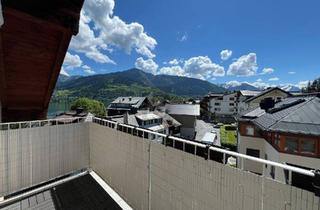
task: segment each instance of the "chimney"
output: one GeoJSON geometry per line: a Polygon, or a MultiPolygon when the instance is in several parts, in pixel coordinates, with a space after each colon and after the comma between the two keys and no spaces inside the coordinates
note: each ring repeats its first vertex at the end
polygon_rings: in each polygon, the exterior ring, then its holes
{"type": "Polygon", "coordinates": [[[275,103],[274,99],[270,97],[269,97],[267,98],[266,98],[262,100],[261,100],[260,104],[260,108],[266,111],[266,112],[270,109],[274,107],[275,103]]]}

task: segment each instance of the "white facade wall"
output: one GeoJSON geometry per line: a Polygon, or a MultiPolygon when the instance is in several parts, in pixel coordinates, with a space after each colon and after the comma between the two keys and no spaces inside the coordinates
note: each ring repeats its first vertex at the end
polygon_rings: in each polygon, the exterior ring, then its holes
{"type": "MultiPolygon", "coordinates": [[[[265,144],[264,139],[254,137],[242,136],[241,137],[238,133],[239,139],[239,145],[238,152],[244,154],[245,154],[247,153],[247,149],[253,149],[261,151],[258,153],[260,154],[259,158],[264,158],[265,150],[265,144]]],[[[245,160],[243,163],[245,164],[242,166],[244,170],[247,170],[255,173],[262,174],[263,172],[263,165],[260,163],[254,162],[250,160],[245,160]]]]}
{"type": "Polygon", "coordinates": [[[260,105],[261,100],[266,99],[264,98],[268,98],[270,97],[276,101],[279,99],[282,99],[288,97],[288,94],[282,91],[278,90],[274,90],[270,92],[261,96],[256,98],[256,99],[253,100],[248,103],[248,108],[252,109],[255,108],[259,107],[260,105]]]}
{"type": "Polygon", "coordinates": [[[223,95],[222,98],[218,97],[211,98],[209,102],[209,108],[211,113],[214,113],[218,115],[232,115],[237,113],[237,95],[236,93],[232,93],[232,94],[223,95]]]}
{"type": "MultiPolygon", "coordinates": [[[[279,152],[273,147],[265,139],[261,138],[244,136],[239,135],[239,152],[246,155],[246,151],[249,147],[251,149],[255,149],[260,151],[260,158],[266,159],[265,158],[267,154],[267,159],[273,161],[281,163],[288,163],[300,166],[311,168],[320,168],[320,159],[318,158],[307,157],[303,156],[284,153],[279,152]]],[[[262,164],[256,163],[252,161],[244,161],[243,169],[246,170],[262,174],[263,171],[262,164]]],[[[275,180],[285,183],[285,175],[282,169],[275,168],[275,180]]],[[[267,177],[271,177],[271,168],[269,165],[265,170],[265,174],[267,177]]]]}

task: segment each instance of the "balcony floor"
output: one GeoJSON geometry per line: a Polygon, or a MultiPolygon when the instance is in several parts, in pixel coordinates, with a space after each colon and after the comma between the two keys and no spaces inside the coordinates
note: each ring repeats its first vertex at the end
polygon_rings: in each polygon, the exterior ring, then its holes
{"type": "Polygon", "coordinates": [[[2,210],[29,210],[34,209],[65,210],[76,209],[80,210],[84,209],[89,210],[110,209],[114,210],[119,209],[124,209],[118,204],[118,200],[116,200],[109,195],[105,190],[95,179],[96,179],[95,175],[88,174],[80,177],[57,186],[51,189],[16,202],[7,206],[0,208],[2,210]]]}

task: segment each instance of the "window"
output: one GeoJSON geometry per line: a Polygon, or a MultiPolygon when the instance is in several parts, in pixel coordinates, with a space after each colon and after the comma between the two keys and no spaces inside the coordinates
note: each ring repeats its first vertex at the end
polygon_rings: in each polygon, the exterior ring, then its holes
{"type": "Polygon", "coordinates": [[[229,103],[229,106],[234,106],[234,103],[229,103]]]}
{"type": "Polygon", "coordinates": [[[306,140],[301,140],[301,153],[313,154],[315,153],[316,145],[314,140],[308,140],[304,139],[306,140]]]}
{"type": "Polygon", "coordinates": [[[284,150],[288,152],[294,152],[294,153],[298,152],[298,141],[297,139],[287,138],[285,143],[285,147],[284,150]]]}
{"type": "Polygon", "coordinates": [[[270,175],[272,178],[273,180],[275,177],[275,166],[271,166],[270,175]]]}
{"type": "Polygon", "coordinates": [[[279,149],[280,147],[280,135],[279,134],[275,134],[275,138],[274,143],[279,149]]]}
{"type": "MultiPolygon", "coordinates": [[[[268,156],[269,155],[265,154],[265,160],[268,160],[268,156]]],[[[265,164],[265,168],[268,168],[268,164],[265,164]]]]}
{"type": "Polygon", "coordinates": [[[219,108],[215,108],[215,111],[221,111],[221,109],[219,108]]]}
{"type": "Polygon", "coordinates": [[[220,106],[220,103],[216,103],[213,105],[217,106],[220,106]]]}
{"type": "Polygon", "coordinates": [[[246,135],[253,136],[254,134],[254,127],[252,126],[246,126],[246,135]]]}
{"type": "Polygon", "coordinates": [[[260,151],[255,149],[247,148],[246,153],[247,155],[259,158],[260,156],[260,151]]]}
{"type": "Polygon", "coordinates": [[[228,131],[236,131],[237,129],[237,127],[233,126],[225,126],[225,130],[228,131]]]}
{"type": "Polygon", "coordinates": [[[231,99],[233,102],[234,98],[235,97],[230,97],[230,101],[231,99]]]}

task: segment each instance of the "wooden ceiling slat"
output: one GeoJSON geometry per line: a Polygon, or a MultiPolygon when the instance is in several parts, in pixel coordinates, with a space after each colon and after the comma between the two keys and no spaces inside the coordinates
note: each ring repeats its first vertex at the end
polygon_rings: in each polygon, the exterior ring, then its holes
{"type": "MultiPolygon", "coordinates": [[[[68,8],[59,8],[59,12],[54,16],[47,16],[44,18],[33,16],[17,10],[4,6],[3,10],[5,22],[0,31],[0,99],[2,102],[3,115],[5,121],[26,120],[45,118],[51,97],[67,50],[73,33],[75,33],[74,26],[68,27],[68,15],[72,15],[75,19],[77,14],[71,11],[69,13],[68,8]],[[66,18],[61,26],[61,20],[56,20],[55,17],[61,17],[66,13],[66,18]]],[[[57,12],[51,8],[50,12],[55,13],[57,12]]]]}

